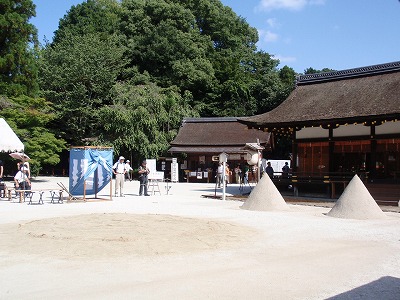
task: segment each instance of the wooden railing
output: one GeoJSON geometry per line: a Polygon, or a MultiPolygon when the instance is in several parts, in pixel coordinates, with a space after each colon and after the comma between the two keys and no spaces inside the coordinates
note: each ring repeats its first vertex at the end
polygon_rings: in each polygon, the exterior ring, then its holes
{"type": "MultiPolygon", "coordinates": [[[[316,173],[294,172],[287,174],[280,172],[275,172],[272,180],[275,184],[286,185],[284,184],[291,185],[293,189],[293,196],[299,196],[299,187],[306,185],[326,185],[326,195],[330,198],[336,198],[336,192],[339,185],[344,190],[347,185],[356,173],[350,172],[345,173],[341,172],[320,172],[316,173]]],[[[367,182],[368,176],[368,172],[357,173],[357,174],[363,182],[367,182]]]]}

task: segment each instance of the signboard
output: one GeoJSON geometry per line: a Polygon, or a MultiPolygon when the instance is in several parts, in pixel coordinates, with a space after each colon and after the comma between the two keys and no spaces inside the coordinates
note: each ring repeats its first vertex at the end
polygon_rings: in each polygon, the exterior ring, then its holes
{"type": "Polygon", "coordinates": [[[223,152],[223,154],[222,152],[219,156],[219,162],[227,162],[228,156],[228,154],[223,152]]]}
{"type": "Polygon", "coordinates": [[[172,158],[171,169],[171,182],[178,182],[179,180],[179,170],[178,165],[177,158],[172,158]]]}
{"type": "Polygon", "coordinates": [[[147,168],[150,170],[150,174],[148,175],[148,179],[153,180],[163,180],[164,178],[164,172],[161,172],[157,171],[156,166],[156,159],[146,159],[147,164],[147,168]]]}
{"type": "Polygon", "coordinates": [[[205,156],[199,156],[199,164],[205,164],[205,156]]]}
{"type": "Polygon", "coordinates": [[[229,154],[229,160],[232,161],[237,160],[241,160],[241,155],[239,154],[229,154]]]}

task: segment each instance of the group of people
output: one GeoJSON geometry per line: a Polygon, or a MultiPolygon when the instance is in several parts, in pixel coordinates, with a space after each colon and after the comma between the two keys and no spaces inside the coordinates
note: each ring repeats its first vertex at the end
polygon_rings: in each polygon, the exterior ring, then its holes
{"type": "MultiPolygon", "coordinates": [[[[250,167],[246,164],[242,167],[238,163],[234,169],[236,183],[241,184],[249,184],[249,177],[250,167]]],[[[230,175],[232,175],[232,171],[229,168],[229,166],[227,163],[224,171],[222,162],[221,164],[220,162],[217,168],[216,181],[219,189],[223,183],[223,176],[225,172],[225,184],[229,184],[230,175]]],[[[271,162],[267,162],[267,164],[265,168],[261,174],[266,173],[272,179],[275,171],[271,165],[271,162]]],[[[290,169],[287,161],[282,168],[282,178],[288,178],[290,169]]],[[[255,173],[258,169],[253,169],[252,172],[255,173]]],[[[252,166],[255,167],[257,166],[252,166]]]]}
{"type": "MultiPolygon", "coordinates": [[[[124,198],[124,183],[126,179],[132,180],[132,175],[131,173],[133,170],[130,164],[130,162],[128,159],[125,163],[125,158],[122,156],[120,156],[117,162],[113,165],[112,170],[115,177],[115,196],[117,196],[119,190],[119,196],[124,198]]],[[[140,185],[139,192],[139,196],[150,196],[147,191],[148,179],[148,175],[151,171],[148,169],[146,161],[143,161],[141,165],[138,170],[140,185]]]]}
{"type": "MultiPolygon", "coordinates": [[[[17,172],[13,179],[14,183],[14,186],[16,190],[30,190],[31,188],[31,182],[30,180],[31,176],[30,171],[30,167],[28,162],[18,162],[17,165],[17,172]]],[[[0,160],[0,191],[1,195],[5,197],[5,196],[7,192],[7,187],[3,182],[4,170],[4,166],[3,161],[0,160]]]]}
{"type": "MultiPolygon", "coordinates": [[[[223,176],[225,172],[225,185],[226,185],[231,182],[230,181],[230,177],[232,174],[231,168],[230,170],[229,166],[226,162],[225,169],[224,171],[223,163],[219,163],[218,168],[217,166],[216,182],[218,186],[219,189],[223,183],[223,176]]],[[[241,184],[242,182],[244,183],[248,182],[248,178],[249,168],[246,164],[242,169],[240,165],[238,164],[234,169],[235,178],[236,182],[237,183],[241,184]]]]}

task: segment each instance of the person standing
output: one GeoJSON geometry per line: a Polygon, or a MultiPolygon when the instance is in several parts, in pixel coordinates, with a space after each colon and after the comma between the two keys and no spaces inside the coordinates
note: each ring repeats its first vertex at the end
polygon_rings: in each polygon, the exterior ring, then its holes
{"type": "Polygon", "coordinates": [[[1,159],[0,162],[0,197],[4,196],[5,197],[7,193],[7,187],[3,181],[3,171],[4,173],[3,163],[1,159]]]}
{"type": "Polygon", "coordinates": [[[229,164],[226,163],[225,170],[225,181],[226,187],[229,182],[230,184],[230,177],[232,173],[229,167],[229,164]]]}
{"type": "Polygon", "coordinates": [[[290,167],[289,169],[288,162],[285,162],[285,164],[282,168],[282,177],[284,178],[288,178],[290,167]]]}
{"type": "Polygon", "coordinates": [[[221,164],[220,162],[217,168],[217,176],[216,181],[217,179],[218,188],[221,188],[221,184],[223,184],[223,176],[224,170],[222,162],[221,164]]]}
{"type": "Polygon", "coordinates": [[[3,179],[3,174],[4,170],[3,166],[3,162],[4,161],[0,160],[0,183],[3,179]]]}
{"type": "Polygon", "coordinates": [[[235,170],[234,168],[236,183],[239,184],[241,184],[242,172],[242,171],[239,164],[235,167],[235,170]]]}
{"type": "Polygon", "coordinates": [[[133,170],[130,164],[130,160],[127,160],[125,166],[126,173],[125,175],[125,179],[129,179],[129,181],[132,181],[131,171],[133,171],[133,170]]]}
{"type": "Polygon", "coordinates": [[[144,196],[150,196],[147,191],[148,179],[148,175],[150,172],[150,170],[148,169],[146,161],[143,161],[138,171],[139,175],[140,187],[139,192],[139,196],[142,196],[144,193],[144,196]]]}
{"type": "Polygon", "coordinates": [[[267,166],[265,170],[265,174],[266,172],[271,179],[273,178],[274,171],[272,167],[270,162],[267,162],[267,166]]]}
{"type": "Polygon", "coordinates": [[[242,171],[243,180],[243,184],[249,184],[249,175],[248,177],[249,172],[249,168],[248,164],[245,164],[242,171]]]}
{"type": "Polygon", "coordinates": [[[124,160],[126,159],[122,156],[120,156],[118,161],[113,165],[113,172],[115,175],[116,180],[115,185],[115,196],[117,196],[118,189],[119,189],[121,198],[122,197],[124,197],[123,190],[126,170],[124,160]]]}

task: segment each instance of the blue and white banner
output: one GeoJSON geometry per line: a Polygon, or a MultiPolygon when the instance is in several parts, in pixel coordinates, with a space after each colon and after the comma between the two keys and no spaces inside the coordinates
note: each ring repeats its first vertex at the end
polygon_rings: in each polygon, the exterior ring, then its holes
{"type": "Polygon", "coordinates": [[[72,148],[70,151],[69,178],[69,189],[71,194],[75,196],[84,194],[84,188],[86,195],[94,195],[101,191],[110,181],[112,177],[113,153],[113,149],[90,149],[72,148]]]}

